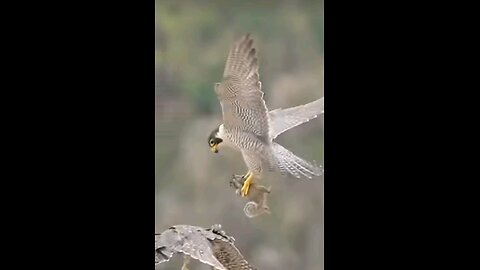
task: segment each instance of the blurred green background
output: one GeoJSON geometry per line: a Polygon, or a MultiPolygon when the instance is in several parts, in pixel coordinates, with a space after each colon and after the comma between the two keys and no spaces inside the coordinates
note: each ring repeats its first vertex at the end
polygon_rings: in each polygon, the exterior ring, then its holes
{"type": "MultiPolygon", "coordinates": [[[[268,203],[273,213],[250,219],[243,214],[245,200],[236,195],[228,183],[233,173],[242,174],[247,171],[239,152],[222,148],[218,155],[211,152],[207,143],[208,134],[221,123],[221,110],[212,86],[221,80],[226,57],[233,41],[246,33],[251,33],[255,40],[260,64],[260,77],[267,105],[270,110],[280,107],[285,108],[310,102],[323,96],[323,1],[156,1],[155,14],[155,129],[155,231],[160,232],[175,224],[188,224],[206,227],[219,222],[228,234],[235,237],[237,246],[249,262],[261,270],[302,269],[323,269],[323,211],[324,207],[323,176],[311,180],[283,177],[276,173],[267,173],[262,181],[264,185],[273,187],[268,203]]],[[[323,118],[318,118],[281,135],[276,141],[307,161],[316,160],[318,164],[323,164],[323,118]]],[[[175,256],[170,262],[162,264],[160,269],[180,269],[182,256],[175,256]]],[[[190,269],[211,269],[193,260],[190,269]]]]}

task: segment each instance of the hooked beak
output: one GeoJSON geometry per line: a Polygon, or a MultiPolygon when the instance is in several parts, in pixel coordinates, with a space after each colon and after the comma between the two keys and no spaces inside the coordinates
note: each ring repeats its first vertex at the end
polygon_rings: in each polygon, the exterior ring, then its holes
{"type": "Polygon", "coordinates": [[[211,147],[211,151],[215,153],[218,153],[218,144],[216,144],[211,147]]]}

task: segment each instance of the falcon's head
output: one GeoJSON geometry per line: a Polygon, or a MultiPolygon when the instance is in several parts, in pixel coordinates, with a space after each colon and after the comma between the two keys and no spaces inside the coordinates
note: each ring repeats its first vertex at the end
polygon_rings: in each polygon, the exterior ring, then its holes
{"type": "Polygon", "coordinates": [[[219,147],[219,146],[223,141],[223,124],[222,124],[211,132],[208,138],[208,143],[210,148],[212,152],[217,153],[218,153],[219,147]]]}

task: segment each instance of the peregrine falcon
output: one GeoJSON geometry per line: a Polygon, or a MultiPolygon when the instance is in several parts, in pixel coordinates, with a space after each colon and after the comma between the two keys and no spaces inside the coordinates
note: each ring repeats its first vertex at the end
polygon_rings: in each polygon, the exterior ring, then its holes
{"type": "Polygon", "coordinates": [[[181,270],[188,270],[187,266],[189,261],[190,257],[209,265],[214,269],[221,270],[258,270],[254,266],[250,265],[243,257],[234,244],[235,239],[227,235],[221,229],[221,224],[216,224],[209,228],[205,228],[188,225],[176,225],[171,227],[167,230],[159,234],[155,234],[155,268],[157,269],[160,263],[168,261],[176,253],[184,253],[184,263],[181,270]]]}
{"type": "Polygon", "coordinates": [[[271,170],[278,169],[282,175],[289,174],[297,178],[305,177],[310,178],[323,174],[323,168],[304,160],[274,141],[277,136],[286,131],[321,115],[324,111],[324,97],[306,104],[286,109],[276,109],[268,112],[263,96],[258,70],[259,66],[256,51],[253,45],[253,40],[248,33],[233,44],[228,55],[223,75],[223,80],[215,85],[215,92],[222,108],[223,123],[211,132],[207,142],[214,153],[218,153],[220,145],[230,147],[240,151],[249,171],[243,176],[245,180],[241,190],[241,195],[247,197],[249,189],[254,180],[260,178],[265,169],[271,170]]]}

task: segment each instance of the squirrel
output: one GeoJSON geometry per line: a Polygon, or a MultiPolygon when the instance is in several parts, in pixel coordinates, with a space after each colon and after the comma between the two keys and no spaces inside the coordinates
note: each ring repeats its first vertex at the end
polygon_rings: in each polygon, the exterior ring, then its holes
{"type": "MultiPolygon", "coordinates": [[[[247,217],[252,218],[260,215],[266,213],[271,215],[270,209],[267,204],[267,195],[271,193],[271,187],[266,188],[265,186],[259,185],[252,183],[250,186],[250,190],[247,196],[248,201],[245,205],[244,212],[247,217]]],[[[236,189],[236,194],[239,195],[241,194],[241,189],[245,180],[243,175],[233,175],[230,181],[230,186],[236,189]]]]}

